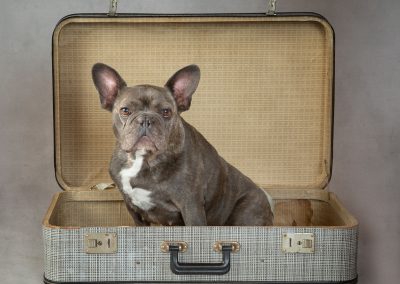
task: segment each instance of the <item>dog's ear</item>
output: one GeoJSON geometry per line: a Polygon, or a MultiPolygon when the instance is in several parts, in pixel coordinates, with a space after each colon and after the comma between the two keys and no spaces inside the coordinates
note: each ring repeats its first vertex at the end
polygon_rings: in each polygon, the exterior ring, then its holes
{"type": "Polygon", "coordinates": [[[102,63],[96,63],[92,68],[92,75],[93,81],[100,95],[100,99],[102,107],[107,110],[112,111],[113,105],[116,98],[120,89],[126,86],[125,82],[117,72],[112,68],[102,63]]]}
{"type": "Polygon", "coordinates": [[[178,111],[181,112],[188,110],[190,108],[191,100],[192,96],[196,89],[198,85],[200,78],[200,68],[196,65],[190,65],[183,68],[178,71],[169,79],[165,85],[171,92],[174,97],[178,107],[178,111]]]}

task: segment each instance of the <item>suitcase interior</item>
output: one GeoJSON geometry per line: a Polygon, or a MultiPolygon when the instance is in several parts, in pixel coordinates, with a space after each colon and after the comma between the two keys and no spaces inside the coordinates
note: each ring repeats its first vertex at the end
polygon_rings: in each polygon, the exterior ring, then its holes
{"type": "Polygon", "coordinates": [[[43,232],[45,248],[45,278],[48,283],[105,283],[119,281],[125,283],[159,281],[195,282],[268,281],[274,283],[356,283],[357,222],[327,188],[331,176],[332,146],[334,53],[334,33],[327,21],[316,14],[283,14],[274,16],[256,15],[198,15],[194,16],[164,15],[119,15],[113,18],[102,15],[72,15],[61,20],[53,33],[53,57],[55,160],[56,178],[63,191],[54,196],[43,222],[43,232]],[[96,190],[97,185],[112,183],[107,169],[115,141],[111,125],[111,114],[100,107],[98,95],[91,78],[91,67],[98,62],[102,62],[115,68],[129,85],[149,84],[162,86],[173,73],[182,67],[193,63],[199,65],[202,75],[190,109],[183,117],[200,131],[227,161],[234,165],[272,195],[275,205],[274,227],[135,227],[117,189],[96,190]],[[232,271],[222,276],[174,275],[169,268],[168,254],[160,254],[160,242],[167,240],[184,240],[190,243],[189,252],[179,255],[184,262],[220,261],[220,256],[211,250],[210,244],[218,240],[237,240],[242,247],[240,253],[233,256],[232,271]],[[117,232],[119,245],[124,248],[113,254],[86,254],[83,248],[84,234],[117,232]],[[282,236],[288,232],[315,234],[315,252],[310,254],[285,253],[281,250],[282,236]]]}
{"type": "MultiPolygon", "coordinates": [[[[44,222],[45,226],[51,228],[70,228],[93,227],[108,227],[135,226],[122,198],[118,191],[113,190],[106,192],[91,191],[85,192],[65,192],[57,194],[54,198],[44,222]]],[[[281,192],[271,191],[275,204],[275,215],[274,226],[281,226],[345,227],[352,227],[356,225],[356,221],[339,202],[334,194],[323,193],[312,193],[312,199],[308,192],[299,193],[292,191],[288,191],[283,196],[281,192]]]]}
{"type": "Polygon", "coordinates": [[[97,61],[109,64],[117,70],[129,85],[148,83],[162,86],[175,71],[186,65],[194,63],[200,65],[202,76],[199,87],[193,97],[191,110],[182,114],[184,118],[198,129],[217,149],[223,157],[272,194],[275,200],[275,225],[292,226],[354,226],[354,220],[343,208],[334,196],[325,190],[330,179],[332,158],[332,131],[334,34],[329,24],[321,17],[314,15],[286,15],[279,17],[267,17],[263,15],[202,17],[161,16],[157,17],[131,16],[112,17],[79,15],[63,19],[56,27],[53,37],[54,97],[55,129],[55,163],[57,180],[65,192],[56,195],[44,223],[49,226],[70,227],[95,226],[133,226],[132,222],[117,190],[89,191],[98,184],[111,182],[108,172],[108,165],[114,144],[110,113],[101,109],[97,92],[91,80],[91,68],[97,61]]]}

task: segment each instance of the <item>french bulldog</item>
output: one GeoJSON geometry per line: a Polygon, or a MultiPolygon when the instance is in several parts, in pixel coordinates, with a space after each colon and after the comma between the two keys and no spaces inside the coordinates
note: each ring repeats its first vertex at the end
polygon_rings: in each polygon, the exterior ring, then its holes
{"type": "Polygon", "coordinates": [[[179,115],[190,108],[192,96],[198,86],[200,78],[200,68],[195,65],[189,65],[176,72],[166,83],[164,87],[149,85],[128,86],[116,70],[102,63],[96,63],[92,69],[92,77],[100,98],[101,106],[112,113],[113,129],[116,139],[116,145],[111,159],[109,171],[113,180],[121,191],[128,209],[136,225],[143,226],[154,224],[171,226],[175,225],[198,226],[262,226],[273,225],[272,201],[268,194],[237,169],[220,157],[215,148],[192,126],[179,115]]]}

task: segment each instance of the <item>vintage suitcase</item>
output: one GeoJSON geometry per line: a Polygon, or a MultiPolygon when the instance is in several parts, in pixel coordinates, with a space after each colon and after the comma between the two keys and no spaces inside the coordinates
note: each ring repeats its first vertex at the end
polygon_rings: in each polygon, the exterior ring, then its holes
{"type": "Polygon", "coordinates": [[[334,33],[327,20],[316,14],[276,14],[271,16],[249,15],[158,16],[150,15],[74,15],[63,19],[54,30],[53,43],[55,137],[55,158],[56,178],[63,191],[54,196],[43,222],[45,283],[89,283],[116,282],[120,283],[199,282],[308,283],[357,283],[357,245],[358,223],[327,188],[331,177],[332,151],[334,58],[334,33]],[[275,204],[275,225],[268,227],[135,227],[126,209],[119,191],[112,187],[107,169],[114,144],[110,114],[101,109],[96,91],[91,79],[91,66],[97,62],[103,62],[116,68],[131,85],[145,83],[161,85],[179,68],[192,63],[198,64],[202,71],[202,79],[193,99],[191,111],[184,113],[185,119],[198,128],[226,159],[272,194],[275,204]]]}

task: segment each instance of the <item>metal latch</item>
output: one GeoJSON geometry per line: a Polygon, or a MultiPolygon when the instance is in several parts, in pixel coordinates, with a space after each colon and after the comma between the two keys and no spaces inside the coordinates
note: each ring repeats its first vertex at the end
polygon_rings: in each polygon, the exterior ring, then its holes
{"type": "Polygon", "coordinates": [[[86,253],[91,254],[103,254],[116,253],[117,251],[117,234],[115,233],[88,233],[90,234],[85,234],[84,239],[84,248],[86,253]]]}
{"type": "Polygon", "coordinates": [[[286,253],[314,253],[315,238],[314,234],[310,233],[285,233],[284,235],[283,233],[282,244],[282,251],[286,253]]]}

